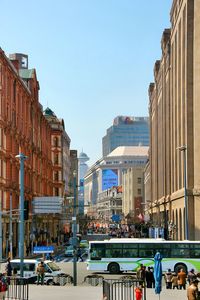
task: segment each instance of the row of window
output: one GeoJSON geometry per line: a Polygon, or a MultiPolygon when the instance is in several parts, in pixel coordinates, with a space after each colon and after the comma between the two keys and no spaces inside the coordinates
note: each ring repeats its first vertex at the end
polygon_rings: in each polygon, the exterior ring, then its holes
{"type": "Polygon", "coordinates": [[[91,248],[91,259],[100,259],[103,257],[112,258],[110,257],[123,258],[139,257],[142,258],[154,258],[156,252],[160,252],[164,258],[170,258],[170,257],[174,258],[178,257],[179,258],[200,258],[200,244],[188,245],[183,244],[175,245],[166,244],[164,245],[149,244],[144,246],[145,245],[122,244],[94,244],[91,248]]]}

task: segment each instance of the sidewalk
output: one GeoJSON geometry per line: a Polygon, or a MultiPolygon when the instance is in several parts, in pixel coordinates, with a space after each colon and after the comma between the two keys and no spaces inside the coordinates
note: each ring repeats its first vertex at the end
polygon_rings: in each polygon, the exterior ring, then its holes
{"type": "MultiPolygon", "coordinates": [[[[102,286],[98,287],[86,286],[45,286],[29,285],[29,300],[64,300],[68,299],[73,300],[102,300],[102,286]]],[[[172,299],[181,300],[185,300],[187,299],[186,295],[186,291],[182,290],[169,290],[163,289],[160,296],[155,294],[154,289],[147,289],[147,300],[167,300],[172,299]]]]}

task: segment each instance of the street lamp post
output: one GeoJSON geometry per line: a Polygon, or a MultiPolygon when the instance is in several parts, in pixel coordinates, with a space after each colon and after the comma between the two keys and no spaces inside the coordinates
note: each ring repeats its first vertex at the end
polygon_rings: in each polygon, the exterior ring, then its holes
{"type": "Polygon", "coordinates": [[[10,223],[9,230],[9,234],[10,250],[10,256],[12,260],[13,256],[13,250],[12,239],[13,235],[12,224],[12,194],[10,194],[10,208],[9,217],[10,221],[9,221],[10,223]]]}
{"type": "Polygon", "coordinates": [[[24,160],[28,157],[21,153],[18,155],[16,155],[16,158],[19,158],[20,162],[20,197],[19,208],[20,212],[19,229],[19,248],[20,266],[20,277],[23,277],[23,270],[24,252],[24,160]]]}
{"type": "Polygon", "coordinates": [[[183,152],[184,166],[184,196],[185,212],[185,239],[188,240],[189,238],[188,221],[188,205],[187,188],[187,162],[186,164],[187,160],[186,155],[187,147],[188,146],[185,145],[181,146],[177,148],[178,150],[183,152]]]}
{"type": "Polygon", "coordinates": [[[76,205],[77,207],[76,200],[76,171],[74,171],[73,174],[73,185],[74,193],[73,210],[73,216],[72,220],[73,222],[72,226],[73,232],[73,254],[73,285],[76,286],[77,284],[77,228],[76,211],[76,205]]]}

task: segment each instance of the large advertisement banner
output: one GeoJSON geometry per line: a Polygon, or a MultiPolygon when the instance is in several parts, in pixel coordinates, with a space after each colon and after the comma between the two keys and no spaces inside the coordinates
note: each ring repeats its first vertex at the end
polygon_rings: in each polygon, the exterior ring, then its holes
{"type": "Polygon", "coordinates": [[[118,186],[118,170],[116,169],[104,169],[106,170],[102,170],[102,189],[103,191],[108,189],[114,186],[118,186]]]}

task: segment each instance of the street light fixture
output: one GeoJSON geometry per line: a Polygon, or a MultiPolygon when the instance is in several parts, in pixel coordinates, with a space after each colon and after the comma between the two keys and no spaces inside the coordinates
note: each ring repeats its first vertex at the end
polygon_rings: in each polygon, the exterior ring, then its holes
{"type": "Polygon", "coordinates": [[[20,266],[20,277],[23,277],[23,270],[24,252],[24,160],[27,159],[27,155],[26,157],[23,153],[19,153],[21,154],[14,156],[20,160],[20,200],[19,205],[20,215],[19,224],[19,248],[20,266]]]}
{"type": "Polygon", "coordinates": [[[187,169],[186,158],[187,160],[186,155],[187,147],[186,145],[182,145],[184,146],[177,147],[177,151],[178,150],[182,152],[183,152],[184,166],[184,196],[185,212],[185,239],[187,240],[189,239],[188,222],[188,205],[187,188],[187,169]]]}

